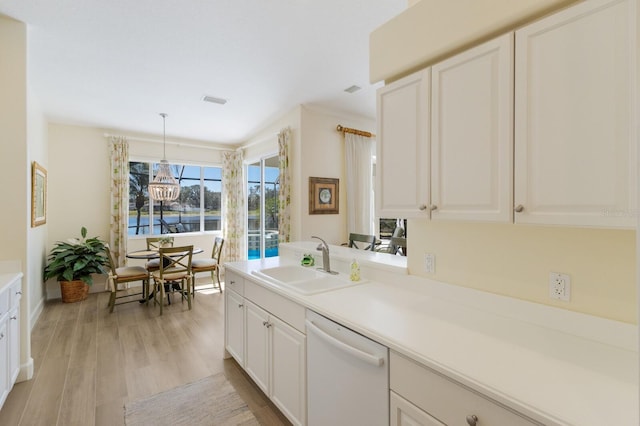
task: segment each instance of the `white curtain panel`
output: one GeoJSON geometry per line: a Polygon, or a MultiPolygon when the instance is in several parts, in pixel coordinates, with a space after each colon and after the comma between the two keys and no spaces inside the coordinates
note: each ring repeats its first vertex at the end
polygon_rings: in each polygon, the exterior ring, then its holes
{"type": "Polygon", "coordinates": [[[347,214],[347,229],[349,233],[354,233],[374,235],[373,175],[372,164],[372,159],[375,143],[374,139],[349,133],[344,133],[347,174],[346,178],[347,214]]]}
{"type": "Polygon", "coordinates": [[[225,240],[223,257],[227,261],[235,261],[244,260],[248,257],[245,248],[245,188],[244,176],[243,155],[242,151],[223,152],[222,195],[222,216],[224,221],[223,228],[223,232],[225,240]]]}
{"type": "Polygon", "coordinates": [[[126,137],[110,137],[110,157],[111,167],[110,204],[111,208],[110,221],[110,247],[117,266],[124,266],[126,262],[128,222],[129,175],[129,145],[126,137]]]}
{"type": "Polygon", "coordinates": [[[284,243],[290,241],[291,216],[291,183],[290,172],[289,155],[292,129],[288,127],[281,130],[278,135],[279,155],[279,177],[280,181],[279,198],[278,202],[279,206],[278,222],[279,242],[284,243]]]}

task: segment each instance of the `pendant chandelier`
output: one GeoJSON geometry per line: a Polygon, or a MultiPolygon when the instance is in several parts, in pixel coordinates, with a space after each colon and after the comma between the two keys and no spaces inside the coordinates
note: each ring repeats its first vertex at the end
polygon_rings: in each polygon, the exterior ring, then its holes
{"type": "Polygon", "coordinates": [[[163,118],[163,158],[159,165],[158,171],[154,179],[149,185],[149,194],[151,198],[156,201],[172,201],[178,199],[180,192],[180,185],[174,177],[171,171],[170,166],[166,159],[166,136],[165,121],[167,116],[166,112],[158,114],[163,118]]]}

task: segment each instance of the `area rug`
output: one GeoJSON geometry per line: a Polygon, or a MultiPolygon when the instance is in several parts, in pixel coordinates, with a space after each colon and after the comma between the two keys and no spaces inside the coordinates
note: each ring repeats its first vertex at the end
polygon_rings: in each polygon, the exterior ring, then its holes
{"type": "Polygon", "coordinates": [[[156,426],[167,425],[188,425],[193,426],[234,425],[260,425],[246,404],[236,392],[232,385],[227,381],[223,373],[219,373],[200,380],[125,405],[125,425],[129,426],[142,425],[152,425],[156,426]]]}

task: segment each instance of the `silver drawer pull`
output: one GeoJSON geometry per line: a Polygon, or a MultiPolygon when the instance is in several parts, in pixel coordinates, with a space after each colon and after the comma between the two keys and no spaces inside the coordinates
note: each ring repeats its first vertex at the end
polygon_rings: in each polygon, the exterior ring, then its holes
{"type": "Polygon", "coordinates": [[[5,336],[5,334],[4,333],[0,333],[0,340],[4,338],[5,336]]]}
{"type": "Polygon", "coordinates": [[[437,205],[431,205],[430,208],[431,211],[434,211],[438,209],[437,205]]]}
{"type": "Polygon", "coordinates": [[[418,209],[422,211],[425,211],[427,209],[427,205],[423,204],[419,206],[418,209]]]}
{"type": "Polygon", "coordinates": [[[523,211],[524,210],[524,206],[520,204],[518,205],[514,208],[515,212],[519,213],[523,211]]]}
{"type": "Polygon", "coordinates": [[[232,285],[236,283],[235,282],[234,280],[230,280],[230,283],[228,284],[232,285]]]}
{"type": "Polygon", "coordinates": [[[22,295],[22,291],[16,291],[16,293],[14,294],[18,295],[22,295]]]}
{"type": "Polygon", "coordinates": [[[11,320],[17,320],[17,316],[13,315],[15,316],[10,317],[11,320]]]}
{"type": "Polygon", "coordinates": [[[242,304],[238,304],[238,308],[241,308],[245,305],[242,304]]]}
{"type": "Polygon", "coordinates": [[[476,426],[478,421],[478,417],[475,415],[467,415],[466,418],[467,424],[470,426],[476,426]]]}

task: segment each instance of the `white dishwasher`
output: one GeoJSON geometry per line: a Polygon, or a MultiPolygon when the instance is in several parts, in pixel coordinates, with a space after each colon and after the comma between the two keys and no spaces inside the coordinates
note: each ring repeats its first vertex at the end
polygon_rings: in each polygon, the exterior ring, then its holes
{"type": "Polygon", "coordinates": [[[389,424],[389,383],[388,348],[318,314],[307,309],[306,321],[307,339],[307,382],[308,426],[364,425],[372,426],[389,424]]]}

